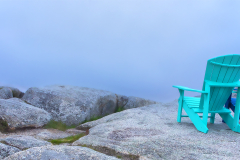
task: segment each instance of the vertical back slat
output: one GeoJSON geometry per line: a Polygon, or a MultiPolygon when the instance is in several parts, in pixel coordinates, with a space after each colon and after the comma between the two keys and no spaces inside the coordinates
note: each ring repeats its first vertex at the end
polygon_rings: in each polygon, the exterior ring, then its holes
{"type": "MultiPolygon", "coordinates": [[[[216,74],[216,71],[217,73],[220,69],[220,67],[216,65],[214,65],[211,63],[210,62],[211,60],[217,62],[222,63],[225,58],[226,57],[217,57],[219,58],[215,58],[208,61],[206,69],[205,74],[204,80],[211,80],[213,76],[214,77],[218,76],[216,74]]],[[[204,95],[201,95],[201,99],[199,108],[202,109],[203,109],[204,99],[204,95]]],[[[203,84],[202,90],[205,90],[205,81],[203,84]]]]}
{"type": "MultiPolygon", "coordinates": [[[[225,92],[223,91],[227,88],[217,87],[213,89],[213,91],[210,98],[209,110],[212,111],[217,110],[217,105],[219,101],[219,96],[220,92],[225,92]]],[[[213,81],[218,82],[222,83],[226,77],[229,67],[225,66],[220,66],[221,69],[219,70],[218,75],[215,80],[213,81]]],[[[233,57],[234,56],[227,56],[229,57],[225,57],[222,63],[225,64],[231,64],[233,57]]]]}
{"type": "MultiPolygon", "coordinates": [[[[219,101],[218,107],[220,107],[217,109],[221,109],[221,105],[222,107],[226,102],[231,93],[232,93],[233,87],[228,87],[230,88],[225,88],[225,93],[224,91],[223,95],[219,101]]],[[[231,77],[230,78],[229,83],[235,82],[239,80],[240,76],[240,68],[235,68],[233,73],[231,77]]]]}
{"type": "MultiPolygon", "coordinates": [[[[215,110],[219,110],[223,107],[232,91],[233,88],[231,87],[225,88],[227,87],[219,89],[219,99],[218,97],[219,101],[216,103],[215,101],[215,110]]],[[[227,73],[226,74],[223,80],[223,83],[232,83],[234,79],[231,80],[232,77],[236,77],[237,76],[236,73],[237,73],[236,71],[240,69],[238,68],[228,67],[227,73]]],[[[236,55],[233,55],[233,56],[232,60],[230,64],[233,65],[237,65],[240,61],[240,57],[236,55]]]]}
{"type": "MultiPolygon", "coordinates": [[[[212,73],[214,69],[214,65],[208,61],[207,64],[205,74],[204,80],[210,80],[212,73]]],[[[199,105],[200,109],[203,109],[203,105],[204,101],[203,95],[201,95],[200,106],[199,105]]],[[[202,90],[205,91],[205,82],[203,82],[203,85],[202,90]]]]}
{"type": "MultiPolygon", "coordinates": [[[[205,79],[208,80],[216,82],[217,78],[218,80],[219,73],[221,69],[221,66],[217,65],[214,65],[214,68],[211,75],[210,79],[205,79]]],[[[214,62],[223,63],[225,59],[225,57],[219,57],[221,58],[217,58],[213,60],[214,62]]],[[[226,57],[227,59],[230,57],[226,57]]]]}
{"type": "MultiPolygon", "coordinates": [[[[222,66],[216,65],[214,65],[214,69],[212,75],[210,79],[210,81],[217,82],[219,77],[219,73],[221,72],[222,66]]],[[[211,88],[210,96],[209,109],[210,110],[212,110],[212,108],[214,101],[215,100],[217,96],[216,92],[217,88],[213,87],[215,88],[211,88]]],[[[217,58],[213,60],[214,62],[223,63],[224,61],[228,61],[229,59],[229,57],[220,57],[222,58],[217,58]]]]}

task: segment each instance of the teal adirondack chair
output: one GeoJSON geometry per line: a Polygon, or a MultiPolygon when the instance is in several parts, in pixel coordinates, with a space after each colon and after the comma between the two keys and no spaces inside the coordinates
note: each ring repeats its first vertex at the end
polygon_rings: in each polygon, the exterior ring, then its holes
{"type": "Polygon", "coordinates": [[[240,77],[240,55],[225,55],[208,60],[202,90],[198,90],[192,89],[186,87],[178,86],[172,86],[179,89],[180,94],[177,121],[180,122],[182,117],[189,117],[195,126],[198,130],[204,133],[208,133],[207,122],[210,117],[210,123],[214,123],[215,115],[217,113],[219,114],[229,127],[232,130],[236,132],[240,132],[239,118],[240,92],[240,88],[238,91],[235,111],[234,118],[231,114],[231,110],[224,108],[224,105],[232,92],[234,87],[240,87],[239,79],[240,77]],[[184,91],[190,91],[202,93],[200,98],[194,97],[188,97],[184,96],[184,91]],[[182,115],[182,108],[183,108],[188,115],[182,115]],[[202,116],[199,116],[198,113],[202,113],[202,116]]]}

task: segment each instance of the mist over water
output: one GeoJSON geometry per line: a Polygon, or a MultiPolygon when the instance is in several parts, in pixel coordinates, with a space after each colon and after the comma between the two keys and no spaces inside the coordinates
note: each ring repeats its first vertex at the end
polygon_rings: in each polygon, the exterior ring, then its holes
{"type": "MultiPolygon", "coordinates": [[[[0,1],[0,85],[6,85],[16,87],[24,91],[30,87],[38,87],[57,84],[79,86],[106,90],[129,96],[135,96],[163,102],[171,101],[178,98],[179,94],[177,89],[173,88],[172,85],[181,85],[196,89],[202,89],[207,60],[214,57],[229,54],[240,54],[240,1],[202,0],[204,1],[152,0],[145,1],[137,0],[113,0],[67,1],[14,1],[0,1]]],[[[188,95],[198,95],[198,93],[188,93],[188,95]]]]}

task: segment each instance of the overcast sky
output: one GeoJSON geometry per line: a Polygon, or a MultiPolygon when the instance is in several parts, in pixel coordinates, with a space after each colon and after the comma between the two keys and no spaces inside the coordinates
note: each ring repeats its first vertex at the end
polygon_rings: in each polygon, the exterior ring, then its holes
{"type": "Polygon", "coordinates": [[[214,0],[114,0],[38,0],[34,1],[30,0],[0,0],[0,85],[14,86],[25,92],[29,87],[38,87],[57,84],[79,86],[102,89],[129,96],[135,96],[158,101],[166,102],[176,99],[179,95],[178,90],[171,85],[181,85],[201,90],[207,60],[217,56],[229,54],[240,54],[240,1],[214,0]]]}

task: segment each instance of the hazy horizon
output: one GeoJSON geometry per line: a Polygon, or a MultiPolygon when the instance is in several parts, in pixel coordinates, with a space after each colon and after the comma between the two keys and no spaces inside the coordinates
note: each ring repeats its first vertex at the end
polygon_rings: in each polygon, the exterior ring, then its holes
{"type": "MultiPolygon", "coordinates": [[[[31,87],[39,87],[58,84],[93,88],[110,91],[114,93],[130,96],[135,96],[162,102],[172,101],[179,97],[178,90],[171,85],[180,85],[201,90],[204,77],[207,60],[214,57],[229,54],[240,54],[240,1],[205,0],[201,1],[154,0],[144,1],[135,0],[69,1],[19,1],[13,0],[11,1],[0,1],[0,56],[1,60],[0,67],[0,85],[16,87],[23,91],[31,87]]],[[[190,95],[198,95],[196,92],[190,95]]]]}

